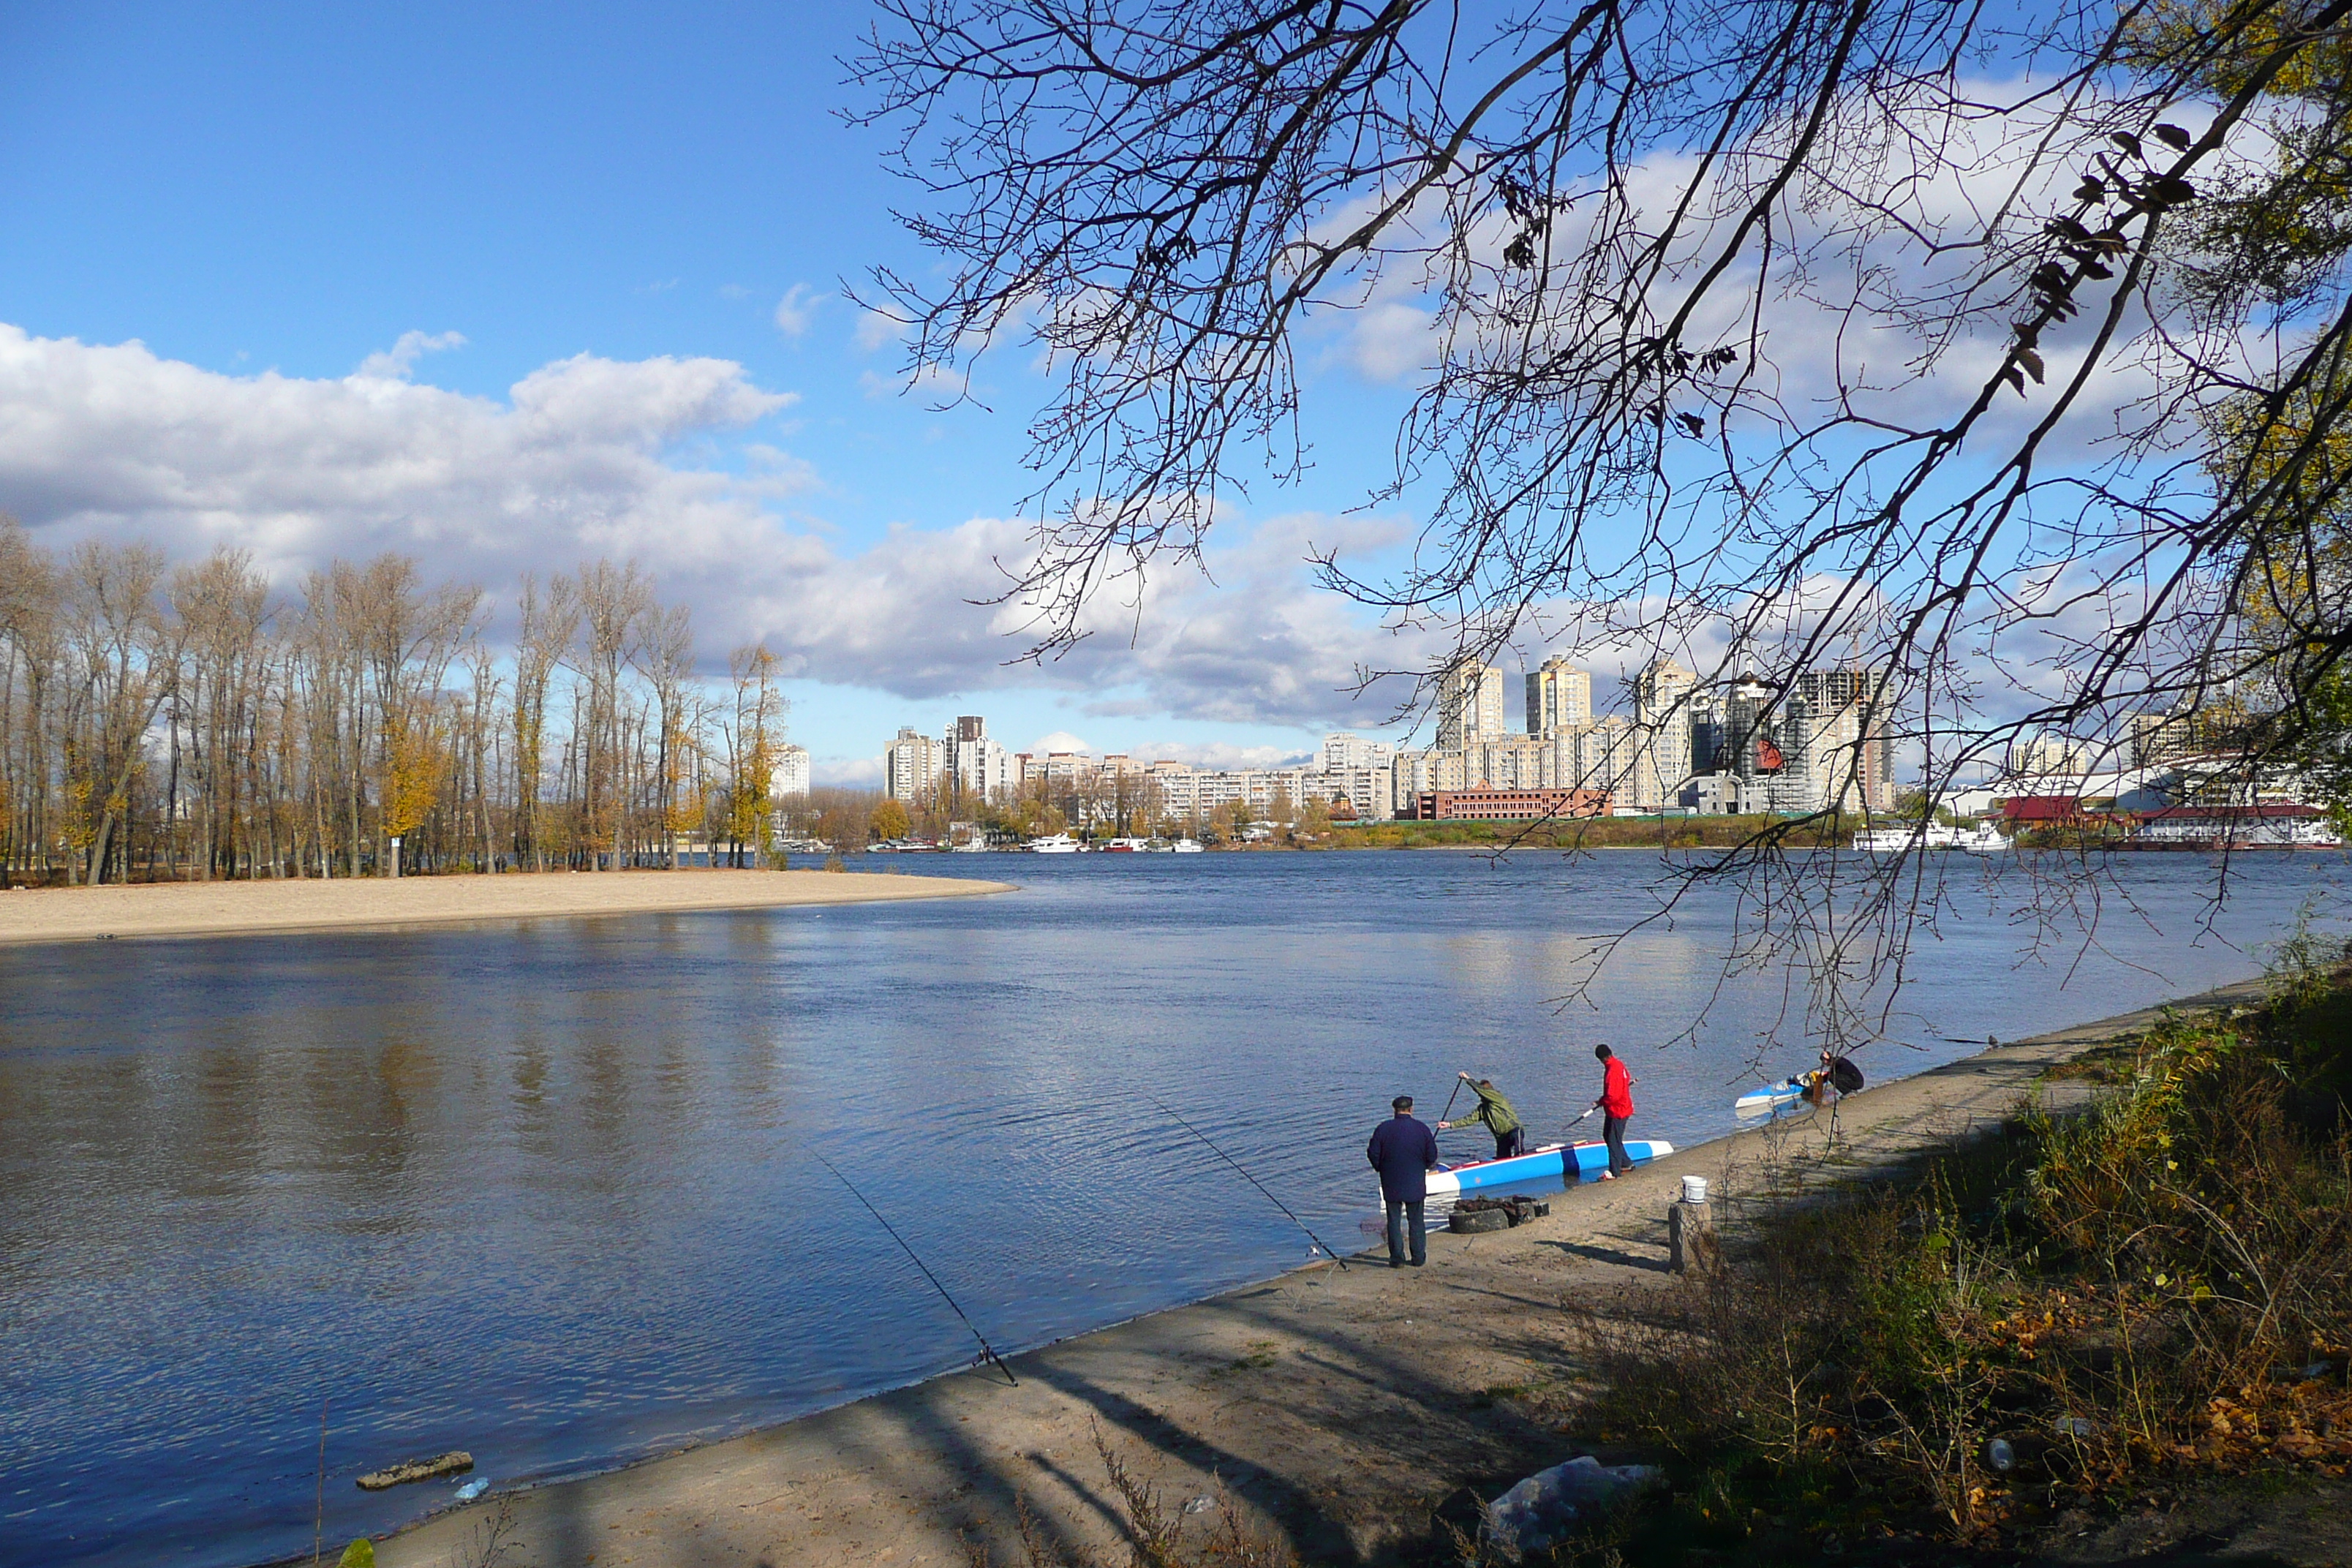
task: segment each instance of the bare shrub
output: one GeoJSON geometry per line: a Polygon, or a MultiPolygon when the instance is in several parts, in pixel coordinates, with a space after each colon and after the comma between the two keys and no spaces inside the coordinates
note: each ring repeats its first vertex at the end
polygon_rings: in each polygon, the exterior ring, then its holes
{"type": "MultiPolygon", "coordinates": [[[[1201,1540],[1186,1542],[1183,1511],[1171,1512],[1160,1500],[1157,1488],[1137,1475],[1097,1432],[1094,1443],[1108,1483],[1118,1498],[1129,1538],[1128,1568],[1297,1568],[1298,1560],[1287,1542],[1252,1526],[1222,1484],[1215,1489],[1216,1521],[1201,1540]]],[[[1003,1560],[1009,1568],[1108,1568],[1103,1559],[1083,1549],[1066,1548],[1055,1542],[1024,1498],[1015,1499],[1020,1557],[1003,1560]]],[[[996,1562],[987,1542],[963,1538],[969,1568],[991,1568],[996,1562]]]]}

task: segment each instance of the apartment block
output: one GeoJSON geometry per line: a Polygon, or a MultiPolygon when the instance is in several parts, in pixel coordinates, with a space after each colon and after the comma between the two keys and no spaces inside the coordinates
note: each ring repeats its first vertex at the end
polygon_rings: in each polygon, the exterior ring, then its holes
{"type": "Polygon", "coordinates": [[[910,805],[927,796],[938,785],[943,772],[943,751],[942,742],[910,727],[902,727],[886,750],[885,790],[887,796],[910,805]]]}
{"type": "Polygon", "coordinates": [[[1527,733],[1538,739],[1587,722],[1592,718],[1591,672],[1572,666],[1564,656],[1551,656],[1538,669],[1526,675],[1527,733]]]}
{"type": "Polygon", "coordinates": [[[1646,667],[1633,681],[1633,727],[1639,732],[1630,771],[1630,787],[1622,797],[1638,809],[1657,810],[1676,799],[1688,772],[1692,752],[1691,699],[1698,681],[1696,673],[1664,657],[1646,667]]]}
{"type": "Polygon", "coordinates": [[[796,795],[804,796],[810,794],[813,783],[812,758],[806,748],[788,742],[780,748],[771,771],[770,790],[772,796],[780,798],[796,795]]]}
{"type": "Polygon", "coordinates": [[[942,773],[950,788],[965,796],[985,801],[1001,800],[1017,789],[1012,755],[1001,743],[987,735],[984,717],[959,716],[944,739],[942,773]]]}
{"type": "Polygon", "coordinates": [[[1437,750],[1460,752],[1472,744],[1500,738],[1507,732],[1504,674],[1499,668],[1474,659],[1465,659],[1449,668],[1440,679],[1438,697],[1437,750]]]}

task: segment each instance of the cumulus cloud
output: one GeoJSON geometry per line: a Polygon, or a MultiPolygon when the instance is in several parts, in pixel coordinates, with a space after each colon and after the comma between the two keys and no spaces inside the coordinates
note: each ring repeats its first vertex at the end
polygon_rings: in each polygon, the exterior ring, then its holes
{"type": "Polygon", "coordinates": [[[466,337],[454,331],[433,334],[413,330],[402,334],[392,349],[370,353],[353,373],[354,380],[377,380],[405,381],[423,354],[465,346],[466,337]]]}
{"type": "Polygon", "coordinates": [[[1026,750],[1033,755],[1045,755],[1055,752],[1092,752],[1093,749],[1085,740],[1066,731],[1057,731],[1040,737],[1032,742],[1026,750]]]}
{"type": "Polygon", "coordinates": [[[884,758],[877,754],[869,756],[820,756],[812,759],[812,782],[819,785],[860,788],[879,788],[884,780],[884,758]]]}
{"type": "Polygon", "coordinates": [[[1375,721],[1346,695],[1359,665],[1410,658],[1369,616],[1315,585],[1304,563],[1310,548],[1382,549],[1405,536],[1394,520],[1291,515],[1227,531],[1209,552],[1210,575],[1170,566],[1126,597],[1114,591],[1090,612],[1091,637],[1071,657],[1035,667],[1011,662],[1027,647],[1030,615],[1017,605],[987,603],[1032,549],[1030,523],[983,516],[936,530],[901,526],[857,549],[786,524],[769,509],[779,495],[817,489],[814,472],[752,428],[796,400],[756,385],[739,363],[709,359],[607,360],[583,354],[534,370],[499,401],[411,383],[404,373],[436,340],[413,333],[371,362],[378,373],[335,380],[226,375],[157,356],[141,342],[95,346],[0,325],[0,505],[52,541],[86,535],[152,540],[184,560],[221,545],[247,549],[283,588],[331,560],[396,551],[416,557],[429,574],[507,591],[525,571],[543,574],[603,555],[643,562],[668,597],[690,605],[700,646],[715,666],[733,646],[763,637],[795,677],[885,689],[911,700],[1024,686],[1135,695],[1152,710],[1189,719],[1306,724],[1375,721]],[[675,455],[688,438],[730,436],[744,459],[740,474],[684,467],[675,455]]]}
{"type": "Polygon", "coordinates": [[[818,308],[824,302],[824,296],[803,284],[794,284],[785,294],[774,309],[773,322],[785,335],[796,338],[802,336],[809,327],[818,308]]]}
{"type": "Polygon", "coordinates": [[[901,318],[867,307],[861,312],[856,326],[856,341],[862,351],[873,353],[891,343],[903,340],[910,325],[901,318]]]}
{"type": "Polygon", "coordinates": [[[767,519],[721,475],[679,469],[664,459],[665,449],[687,435],[746,426],[790,405],[793,396],[756,388],[739,365],[719,360],[660,358],[625,363],[582,355],[542,367],[514,385],[505,404],[408,383],[404,373],[435,341],[412,333],[345,381],[227,376],[159,357],[137,342],[108,346],[38,338],[0,324],[0,505],[37,529],[151,538],[184,555],[221,543],[247,548],[281,578],[330,559],[397,549],[419,555],[436,571],[496,583],[579,553],[717,560],[768,530],[767,519]]]}
{"type": "Polygon", "coordinates": [[[1199,768],[1215,770],[1261,769],[1297,765],[1309,760],[1311,752],[1269,745],[1246,745],[1225,742],[1196,743],[1160,742],[1134,747],[1133,753],[1136,757],[1180,762],[1199,768]]]}

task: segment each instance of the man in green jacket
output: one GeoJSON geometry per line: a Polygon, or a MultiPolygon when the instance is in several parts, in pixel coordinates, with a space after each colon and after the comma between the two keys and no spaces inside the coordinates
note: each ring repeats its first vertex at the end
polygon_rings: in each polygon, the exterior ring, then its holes
{"type": "Polygon", "coordinates": [[[1509,1102],[1487,1079],[1474,1079],[1465,1071],[1457,1076],[1473,1089],[1478,1099],[1477,1110],[1464,1118],[1438,1122],[1438,1131],[1466,1127],[1475,1123],[1484,1123],[1496,1138],[1496,1160],[1512,1158],[1525,1152],[1523,1126],[1509,1102]]]}

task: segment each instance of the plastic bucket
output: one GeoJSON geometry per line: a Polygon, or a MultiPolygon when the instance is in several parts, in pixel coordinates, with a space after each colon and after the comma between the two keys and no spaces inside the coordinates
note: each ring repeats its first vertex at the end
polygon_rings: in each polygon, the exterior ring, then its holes
{"type": "Polygon", "coordinates": [[[1684,1175],[1682,1179],[1682,1201],[1686,1204],[1702,1205],[1707,1203],[1707,1178],[1696,1175],[1684,1175]]]}

